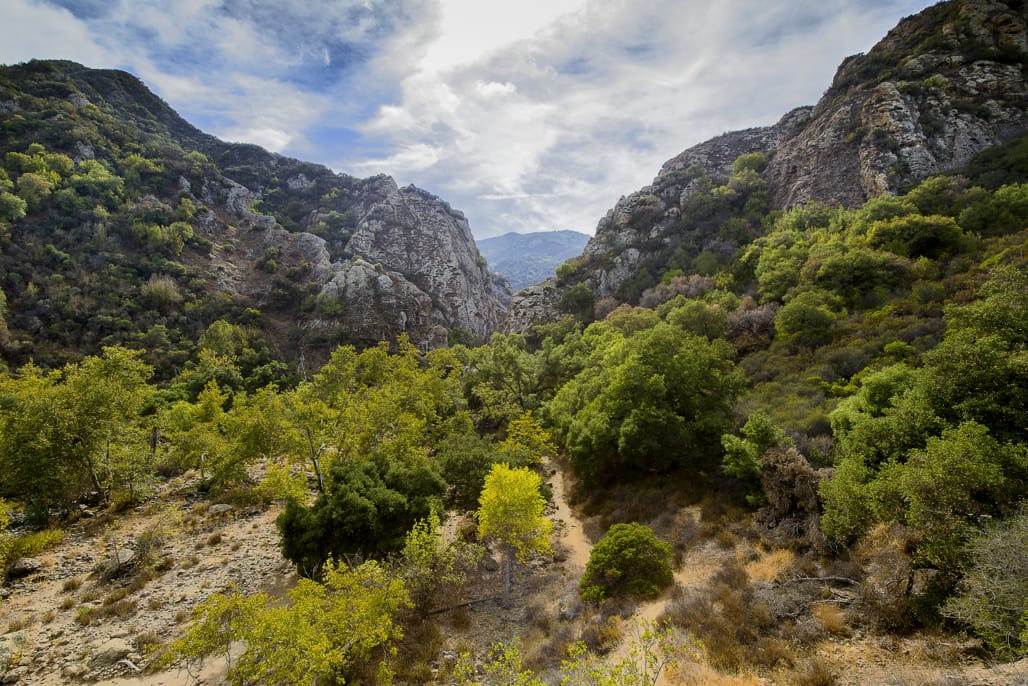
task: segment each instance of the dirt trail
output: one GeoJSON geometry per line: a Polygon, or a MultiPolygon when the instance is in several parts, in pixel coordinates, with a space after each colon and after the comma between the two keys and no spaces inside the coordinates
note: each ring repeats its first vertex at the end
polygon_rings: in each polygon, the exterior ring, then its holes
{"type": "Polygon", "coordinates": [[[547,469],[555,472],[550,482],[553,492],[553,501],[555,508],[553,515],[560,544],[566,550],[569,572],[579,574],[584,571],[592,549],[592,543],[584,533],[582,522],[574,513],[568,503],[566,492],[565,472],[552,462],[548,461],[544,464],[547,469]]]}

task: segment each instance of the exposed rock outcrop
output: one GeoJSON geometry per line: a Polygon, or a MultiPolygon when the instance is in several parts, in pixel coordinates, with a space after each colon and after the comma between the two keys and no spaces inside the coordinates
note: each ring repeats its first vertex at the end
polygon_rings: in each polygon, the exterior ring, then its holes
{"type": "Polygon", "coordinates": [[[276,271],[297,275],[315,295],[319,306],[310,317],[297,317],[297,325],[322,337],[366,341],[390,340],[403,333],[424,350],[445,346],[450,332],[460,329],[484,339],[501,326],[510,294],[508,285],[488,271],[477,250],[465,216],[436,197],[414,186],[399,188],[389,176],[377,176],[360,183],[350,210],[359,219],[338,260],[333,258],[326,240],[309,232],[288,232],[271,216],[254,213],[255,195],[239,184],[226,180],[213,192],[206,184],[200,200],[218,205],[222,220],[212,222],[212,233],[235,239],[232,251],[216,251],[218,283],[227,294],[242,294],[262,305],[273,299],[274,283],[256,266],[263,256],[274,255],[276,271]]]}
{"type": "MultiPolygon", "coordinates": [[[[651,255],[681,238],[681,210],[701,177],[726,178],[738,156],[759,151],[769,160],[763,172],[773,209],[782,209],[810,202],[853,207],[881,194],[891,193],[927,177],[965,165],[976,153],[1028,131],[1028,85],[1025,78],[1028,37],[1024,5],[1012,0],[952,0],[905,19],[867,54],[847,58],[840,66],[832,84],[816,106],[796,108],[772,126],[728,133],[690,148],[665,163],[651,185],[621,199],[599,222],[595,234],[573,266],[574,276],[525,291],[514,297],[509,321],[512,331],[559,317],[560,294],[575,283],[586,283],[597,299],[620,295],[623,287],[649,264],[651,255]]],[[[736,247],[708,237],[697,237],[698,250],[728,254],[736,247]]]]}

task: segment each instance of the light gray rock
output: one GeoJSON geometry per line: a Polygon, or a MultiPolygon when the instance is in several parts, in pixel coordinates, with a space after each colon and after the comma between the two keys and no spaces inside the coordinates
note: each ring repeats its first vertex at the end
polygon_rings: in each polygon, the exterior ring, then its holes
{"type": "Polygon", "coordinates": [[[20,630],[0,636],[0,673],[4,673],[10,668],[13,659],[27,643],[29,638],[29,633],[25,630],[20,630]]]}
{"type": "Polygon", "coordinates": [[[28,675],[29,671],[27,667],[19,667],[6,673],[3,677],[3,684],[15,684],[20,682],[28,675]]]}
{"type": "Polygon", "coordinates": [[[114,665],[128,656],[132,651],[132,645],[124,638],[112,638],[99,646],[89,660],[90,668],[96,669],[114,665]]]}
{"type": "Polygon", "coordinates": [[[9,567],[7,574],[9,578],[20,578],[39,573],[44,570],[44,564],[36,558],[28,557],[17,559],[17,561],[9,567]]]}
{"type": "Polygon", "coordinates": [[[208,515],[215,516],[220,516],[232,512],[236,509],[230,504],[219,503],[210,506],[207,511],[208,515]]]}

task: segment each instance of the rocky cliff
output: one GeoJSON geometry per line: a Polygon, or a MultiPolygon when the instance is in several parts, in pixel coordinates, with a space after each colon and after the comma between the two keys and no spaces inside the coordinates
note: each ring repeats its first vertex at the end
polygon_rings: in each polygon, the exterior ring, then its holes
{"type": "Polygon", "coordinates": [[[637,300],[642,286],[652,285],[667,268],[670,253],[677,249],[680,268],[699,255],[726,255],[743,242],[712,228],[705,232],[683,219],[691,198],[714,183],[729,182],[733,162],[742,155],[761,152],[766,163],[759,167],[769,209],[783,209],[810,202],[855,207],[869,198],[895,191],[925,178],[967,164],[976,153],[1028,132],[1028,85],[1025,78],[1028,43],[1025,5],[1018,0],[951,0],[903,20],[868,53],[847,58],[838,69],[832,84],[816,106],[796,108],[772,126],[728,133],[688,149],[665,163],[651,185],[619,200],[598,225],[582,256],[567,265],[560,277],[516,296],[508,324],[514,331],[562,315],[559,305],[572,286],[585,283],[596,299],[637,300]]]}
{"type": "Polygon", "coordinates": [[[478,252],[465,217],[438,198],[413,186],[400,188],[387,176],[359,179],[247,145],[224,143],[193,128],[131,74],[91,69],[69,62],[35,62],[0,69],[0,123],[5,133],[0,153],[11,153],[4,178],[12,193],[23,193],[21,175],[43,164],[55,164],[46,196],[0,225],[10,237],[0,259],[9,311],[8,358],[15,362],[61,328],[86,329],[80,340],[53,340],[54,350],[116,342],[154,325],[154,317],[133,293],[150,292],[139,283],[154,277],[172,291],[175,307],[161,313],[159,325],[191,339],[217,316],[258,325],[284,358],[308,351],[317,359],[340,342],[370,343],[406,334],[424,350],[444,345],[453,334],[485,338],[501,326],[511,293],[505,280],[490,273],[478,252]],[[55,269],[64,289],[71,288],[79,306],[67,312],[51,294],[53,279],[31,253],[52,248],[68,258],[55,269]],[[91,292],[84,283],[100,281],[97,271],[113,261],[126,267],[109,283],[112,293],[91,292]],[[105,196],[87,174],[101,174],[111,188],[105,196]],[[99,318],[119,320],[114,332],[90,324],[99,318]]]}

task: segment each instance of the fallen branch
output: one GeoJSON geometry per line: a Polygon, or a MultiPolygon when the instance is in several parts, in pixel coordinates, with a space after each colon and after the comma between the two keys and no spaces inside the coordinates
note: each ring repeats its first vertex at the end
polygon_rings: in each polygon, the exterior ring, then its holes
{"type": "Polygon", "coordinates": [[[861,582],[844,577],[829,576],[825,577],[798,577],[787,580],[782,583],[799,582],[813,582],[836,583],[843,583],[855,586],[860,586],[861,582]]]}
{"type": "Polygon", "coordinates": [[[453,605],[428,611],[427,615],[430,616],[477,604],[497,600],[502,600],[502,596],[492,596],[488,597],[469,600],[453,605]]]}

